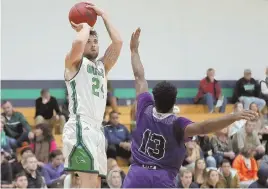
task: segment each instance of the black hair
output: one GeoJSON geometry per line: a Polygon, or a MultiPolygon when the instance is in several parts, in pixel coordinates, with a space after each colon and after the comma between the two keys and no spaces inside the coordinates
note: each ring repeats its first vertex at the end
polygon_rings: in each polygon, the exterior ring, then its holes
{"type": "Polygon", "coordinates": [[[96,31],[94,30],[90,30],[90,34],[91,36],[95,36],[98,37],[98,35],[96,31]]]}
{"type": "Polygon", "coordinates": [[[231,162],[227,159],[223,159],[221,163],[220,162],[221,167],[224,163],[227,163],[231,165],[231,162]]]}
{"type": "Polygon", "coordinates": [[[166,81],[161,81],[163,82],[159,82],[153,89],[153,93],[155,104],[155,105],[157,112],[162,113],[166,113],[170,111],[173,107],[176,101],[177,91],[176,87],[172,84],[166,81]]]}
{"type": "Polygon", "coordinates": [[[19,173],[15,175],[15,179],[13,180],[17,181],[18,178],[24,176],[26,177],[26,173],[23,171],[21,172],[19,172],[19,173]]]}
{"type": "Polygon", "coordinates": [[[27,151],[31,151],[33,154],[33,151],[31,147],[26,147],[22,149],[20,153],[21,156],[23,154],[27,151]]]}
{"type": "Polygon", "coordinates": [[[52,159],[53,159],[58,156],[63,154],[61,150],[57,149],[53,151],[49,154],[49,160],[52,161],[52,159]]]}

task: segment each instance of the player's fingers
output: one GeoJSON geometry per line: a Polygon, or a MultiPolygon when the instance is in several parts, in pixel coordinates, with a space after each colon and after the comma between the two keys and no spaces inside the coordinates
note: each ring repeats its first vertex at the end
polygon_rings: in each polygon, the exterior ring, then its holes
{"type": "Polygon", "coordinates": [[[72,27],[77,28],[78,25],[71,21],[72,22],[70,22],[72,27]]]}

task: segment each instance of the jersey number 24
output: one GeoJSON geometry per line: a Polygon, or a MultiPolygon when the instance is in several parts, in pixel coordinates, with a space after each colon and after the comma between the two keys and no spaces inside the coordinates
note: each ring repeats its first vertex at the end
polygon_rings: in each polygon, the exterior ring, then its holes
{"type": "Polygon", "coordinates": [[[166,139],[163,136],[152,132],[151,130],[147,129],[143,134],[142,143],[139,149],[139,151],[157,160],[159,160],[163,158],[165,154],[166,139]]]}
{"type": "Polygon", "coordinates": [[[100,90],[102,94],[101,96],[104,98],[104,93],[103,84],[100,84],[100,82],[99,78],[95,77],[92,78],[92,84],[93,82],[92,86],[92,90],[93,94],[94,95],[98,97],[100,97],[100,90]]]}

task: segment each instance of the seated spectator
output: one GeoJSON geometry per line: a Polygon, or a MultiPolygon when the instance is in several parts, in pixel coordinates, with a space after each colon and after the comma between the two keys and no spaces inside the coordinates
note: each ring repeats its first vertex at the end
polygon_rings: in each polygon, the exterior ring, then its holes
{"type": "Polygon", "coordinates": [[[28,186],[28,182],[25,172],[22,172],[18,173],[15,177],[14,181],[14,185],[16,189],[26,189],[28,186]]]}
{"type": "Polygon", "coordinates": [[[231,164],[229,160],[225,159],[221,162],[221,166],[219,171],[220,175],[219,187],[220,186],[222,188],[240,188],[240,182],[239,177],[236,170],[235,170],[231,168],[231,164]]]}
{"type": "Polygon", "coordinates": [[[255,149],[256,149],[257,153],[256,155],[257,157],[255,158],[260,159],[264,154],[265,150],[264,146],[262,146],[259,138],[256,131],[254,130],[256,123],[256,121],[247,121],[245,127],[235,134],[232,141],[233,144],[232,145],[235,152],[237,154],[245,147],[251,147],[255,149]]]}
{"type": "Polygon", "coordinates": [[[204,159],[205,157],[207,167],[215,167],[216,169],[217,164],[216,166],[216,161],[214,157],[212,156],[213,154],[212,143],[211,145],[210,139],[208,135],[201,135],[197,136],[197,142],[201,149],[204,155],[204,159]]]}
{"type": "Polygon", "coordinates": [[[65,123],[65,117],[62,115],[61,114],[58,103],[55,97],[51,96],[48,90],[44,89],[42,89],[41,92],[41,97],[37,98],[35,102],[36,113],[35,114],[35,124],[37,125],[43,123],[47,123],[53,126],[55,122],[57,126],[56,129],[62,133],[62,130],[65,123]],[[53,118],[54,110],[56,111],[56,116],[54,117],[53,118]]]}
{"type": "Polygon", "coordinates": [[[210,169],[208,172],[206,182],[199,188],[222,188],[219,185],[219,175],[218,171],[214,169],[210,169]]]}
{"type": "Polygon", "coordinates": [[[8,158],[9,154],[3,150],[1,150],[1,188],[3,188],[7,187],[12,184],[13,179],[12,176],[12,167],[8,160],[8,158]]]}
{"type": "Polygon", "coordinates": [[[69,119],[69,113],[70,115],[69,108],[69,100],[68,93],[66,90],[66,94],[64,95],[66,95],[65,100],[61,108],[62,115],[65,117],[66,123],[69,119]]]}
{"type": "Polygon", "coordinates": [[[236,82],[236,85],[234,91],[234,101],[237,102],[237,100],[238,100],[244,104],[244,108],[247,109],[249,109],[250,104],[253,102],[257,104],[260,111],[261,110],[264,108],[264,107],[266,103],[265,102],[263,99],[259,98],[260,94],[260,91],[258,83],[255,79],[251,77],[251,70],[247,69],[244,72],[244,77],[240,79],[236,82]]]}
{"type": "Polygon", "coordinates": [[[117,99],[114,95],[113,97],[113,89],[111,85],[111,82],[109,81],[107,81],[107,87],[108,91],[107,96],[107,101],[106,106],[110,106],[112,109],[112,111],[116,112],[120,112],[118,110],[117,99]]]}
{"type": "Polygon", "coordinates": [[[200,159],[196,160],[195,164],[194,175],[194,180],[193,178],[194,182],[198,185],[198,189],[203,183],[204,185],[204,183],[206,179],[206,165],[204,160],[203,159],[200,159]]]}
{"type": "Polygon", "coordinates": [[[136,101],[134,101],[133,105],[131,107],[130,116],[131,120],[131,124],[130,127],[131,125],[130,132],[132,133],[136,127],[136,101]]]}
{"type": "Polygon", "coordinates": [[[42,170],[44,178],[45,178],[46,185],[50,188],[63,188],[63,183],[66,176],[65,172],[64,171],[63,156],[61,151],[59,150],[55,150],[51,152],[49,157],[50,161],[48,164],[44,165],[42,170]]]}
{"type": "Polygon", "coordinates": [[[260,80],[261,96],[266,102],[266,105],[268,105],[268,66],[266,69],[265,75],[266,73],[265,78],[264,80],[260,80]]]}
{"type": "Polygon", "coordinates": [[[179,188],[199,188],[197,184],[193,182],[193,175],[191,171],[187,169],[184,169],[180,171],[180,180],[177,184],[176,182],[176,187],[179,188]]]}
{"type": "Polygon", "coordinates": [[[28,146],[24,147],[23,147],[20,152],[20,161],[18,157],[17,156],[17,160],[12,164],[13,176],[15,176],[20,173],[23,172],[24,168],[23,167],[23,163],[28,155],[32,155],[33,153],[32,148],[28,146]]]}
{"type": "Polygon", "coordinates": [[[186,149],[186,156],[182,165],[183,166],[189,169],[190,170],[194,171],[195,164],[196,160],[200,159],[202,157],[202,153],[200,148],[198,144],[193,140],[189,141],[185,143],[186,149]]]}
{"type": "MultiPolygon", "coordinates": [[[[239,131],[240,131],[241,128],[244,127],[244,126],[246,122],[246,120],[240,120],[233,123],[233,124],[229,126],[228,131],[228,135],[232,140],[233,135],[237,133],[239,131]]],[[[240,102],[236,102],[234,106],[234,109],[233,113],[235,113],[239,112],[243,110],[243,104],[240,102]]]]}
{"type": "Polygon", "coordinates": [[[37,160],[35,156],[36,155],[31,154],[26,157],[25,158],[25,166],[24,171],[25,171],[28,182],[28,188],[46,188],[46,186],[43,178],[41,174],[37,169],[38,168],[37,164],[37,160]]]}
{"type": "Polygon", "coordinates": [[[111,188],[117,189],[121,188],[122,184],[122,177],[121,179],[120,171],[112,169],[108,174],[107,179],[108,186],[111,188]]]}
{"type": "Polygon", "coordinates": [[[268,167],[268,154],[264,155],[260,161],[260,167],[268,167]]]}
{"type": "Polygon", "coordinates": [[[116,160],[112,158],[108,158],[107,163],[107,172],[108,172],[113,169],[114,170],[119,170],[120,172],[120,174],[123,181],[126,175],[122,169],[121,171],[121,169],[118,165],[116,160]]]}
{"type": "Polygon", "coordinates": [[[232,147],[232,143],[230,139],[231,138],[228,138],[227,134],[223,133],[219,131],[220,132],[216,132],[215,136],[212,137],[211,142],[213,150],[213,155],[216,160],[217,164],[217,166],[218,168],[225,157],[231,161],[235,158],[235,154],[233,151],[232,147]]]}
{"type": "Polygon", "coordinates": [[[38,165],[42,168],[45,163],[48,163],[49,159],[49,154],[53,151],[57,149],[56,143],[51,133],[51,129],[48,125],[43,123],[44,124],[39,124],[37,125],[35,131],[34,129],[34,133],[29,133],[29,137],[31,141],[31,143],[30,145],[38,161],[38,165]]]}
{"type": "Polygon", "coordinates": [[[108,124],[104,129],[105,136],[108,142],[108,147],[107,154],[108,158],[116,158],[116,156],[119,156],[123,158],[128,159],[131,157],[130,146],[131,146],[130,141],[130,134],[128,130],[124,125],[120,124],[118,120],[119,116],[117,112],[111,112],[109,116],[109,120],[108,124]]]}
{"type": "Polygon", "coordinates": [[[247,188],[252,182],[256,181],[258,177],[257,176],[258,166],[256,161],[254,158],[255,149],[251,147],[244,147],[239,155],[234,159],[233,164],[233,168],[237,170],[240,180],[240,187],[245,188],[247,188]]]}
{"type": "Polygon", "coordinates": [[[5,120],[3,116],[1,116],[1,121],[0,125],[1,124],[0,128],[1,136],[1,148],[5,150],[6,152],[11,153],[13,152],[12,147],[11,149],[12,143],[12,142],[15,143],[15,141],[12,141],[16,139],[13,139],[7,136],[4,129],[5,120]]]}
{"type": "Polygon", "coordinates": [[[268,188],[268,166],[264,167],[262,167],[258,170],[257,174],[258,176],[258,180],[254,182],[251,184],[250,185],[248,188],[268,188]]]}
{"type": "Polygon", "coordinates": [[[5,123],[4,128],[6,136],[10,137],[13,140],[9,140],[13,143],[11,143],[12,146],[10,147],[14,148],[22,146],[23,142],[28,142],[28,133],[30,132],[31,128],[23,115],[19,112],[14,111],[14,110],[11,103],[9,101],[5,101],[2,105],[3,112],[2,115],[5,119],[5,123]]]}
{"type": "Polygon", "coordinates": [[[219,112],[224,113],[226,108],[227,100],[222,94],[221,88],[219,83],[215,78],[215,71],[213,68],[209,68],[207,71],[207,76],[203,79],[200,82],[198,92],[194,100],[195,103],[197,103],[201,102],[207,105],[210,113],[214,112],[214,105],[216,105],[217,101],[217,100],[222,99],[223,101],[223,103],[219,110],[219,112]]]}

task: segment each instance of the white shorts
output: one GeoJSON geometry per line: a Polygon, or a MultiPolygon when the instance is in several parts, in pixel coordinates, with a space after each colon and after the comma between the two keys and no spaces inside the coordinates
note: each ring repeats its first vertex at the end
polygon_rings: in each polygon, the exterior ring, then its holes
{"type": "Polygon", "coordinates": [[[69,120],[65,125],[63,131],[63,154],[65,158],[65,162],[64,166],[66,171],[72,171],[94,173],[99,174],[100,177],[106,177],[107,171],[107,160],[105,144],[106,144],[105,137],[100,124],[92,123],[88,123],[81,121],[79,117],[75,120],[69,120]]]}

